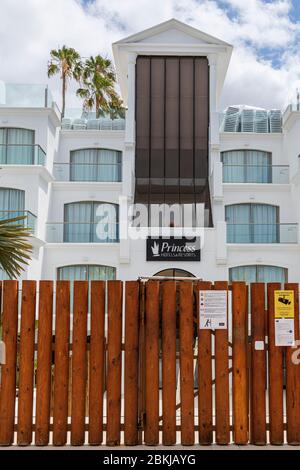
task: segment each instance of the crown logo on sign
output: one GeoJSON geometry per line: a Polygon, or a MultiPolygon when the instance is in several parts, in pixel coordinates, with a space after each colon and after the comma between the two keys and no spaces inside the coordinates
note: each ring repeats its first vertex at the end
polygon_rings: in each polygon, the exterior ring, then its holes
{"type": "Polygon", "coordinates": [[[151,248],[153,256],[155,257],[159,256],[159,247],[158,243],[154,242],[154,244],[151,248]]]}

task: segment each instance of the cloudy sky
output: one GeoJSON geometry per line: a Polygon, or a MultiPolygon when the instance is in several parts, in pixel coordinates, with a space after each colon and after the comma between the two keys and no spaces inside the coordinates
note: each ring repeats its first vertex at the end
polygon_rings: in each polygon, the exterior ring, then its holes
{"type": "MultiPolygon", "coordinates": [[[[57,101],[60,103],[59,80],[55,78],[48,81],[46,72],[50,49],[65,45],[75,48],[84,56],[100,53],[111,57],[111,43],[124,37],[174,17],[219,38],[231,43],[235,48],[225,84],[222,100],[222,107],[232,104],[242,103],[270,108],[277,107],[283,108],[295,94],[296,89],[300,84],[300,0],[122,0],[1,0],[0,45],[0,79],[9,82],[49,83],[57,101]]],[[[77,104],[72,88],[70,87],[67,105],[74,108],[77,104]]]]}

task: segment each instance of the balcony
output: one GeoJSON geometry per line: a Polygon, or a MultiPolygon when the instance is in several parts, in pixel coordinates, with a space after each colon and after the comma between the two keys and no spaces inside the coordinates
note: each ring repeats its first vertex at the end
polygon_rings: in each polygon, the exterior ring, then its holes
{"type": "Polygon", "coordinates": [[[15,222],[11,222],[14,224],[18,224],[22,225],[26,228],[30,229],[32,233],[32,235],[36,235],[37,227],[37,217],[29,211],[0,211],[0,220],[8,219],[12,219],[18,217],[27,217],[23,220],[22,220],[15,222]]]}
{"type": "Polygon", "coordinates": [[[44,166],[46,161],[46,154],[44,150],[37,144],[32,145],[28,144],[0,144],[0,165],[40,165],[44,166]]]}
{"type": "Polygon", "coordinates": [[[269,183],[278,184],[289,184],[289,166],[274,165],[263,166],[265,165],[229,165],[223,164],[223,183],[252,183],[271,184],[269,183]]]}
{"type": "Polygon", "coordinates": [[[67,222],[62,222],[60,223],[48,223],[46,229],[46,239],[48,243],[119,243],[119,223],[103,223],[67,222]]]}
{"type": "Polygon", "coordinates": [[[34,108],[50,108],[54,105],[52,96],[50,91],[46,85],[32,84],[17,84],[5,83],[2,81],[0,81],[0,107],[11,107],[34,108]]]}
{"type": "Polygon", "coordinates": [[[125,130],[125,118],[118,118],[112,119],[108,116],[96,118],[96,112],[86,112],[81,109],[67,109],[61,125],[62,130],[70,130],[79,131],[84,130],[117,131],[121,131],[125,130]]]}
{"type": "Polygon", "coordinates": [[[55,178],[57,181],[84,182],[122,182],[122,162],[118,163],[102,163],[98,164],[94,163],[54,163],[53,173],[55,178]]]}
{"type": "Polygon", "coordinates": [[[293,244],[298,243],[298,224],[294,223],[290,224],[286,223],[278,224],[259,224],[255,223],[247,224],[231,224],[227,223],[227,243],[248,244],[293,244]]]}

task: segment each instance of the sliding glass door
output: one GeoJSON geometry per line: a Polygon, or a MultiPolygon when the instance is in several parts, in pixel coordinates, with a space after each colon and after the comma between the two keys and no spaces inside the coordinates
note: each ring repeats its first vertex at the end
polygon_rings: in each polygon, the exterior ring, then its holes
{"type": "Polygon", "coordinates": [[[26,164],[30,165],[34,164],[34,152],[35,134],[34,130],[23,129],[19,128],[0,128],[0,164],[16,164],[14,165],[22,164],[26,164]]]}
{"type": "Polygon", "coordinates": [[[95,149],[91,148],[87,149],[75,150],[71,152],[70,159],[70,181],[85,181],[108,182],[117,182],[121,181],[121,153],[120,151],[105,149],[95,149]]]}
{"type": "Polygon", "coordinates": [[[272,154],[268,152],[256,150],[232,150],[223,152],[222,151],[223,172],[223,182],[228,183],[272,183],[272,154]]]}

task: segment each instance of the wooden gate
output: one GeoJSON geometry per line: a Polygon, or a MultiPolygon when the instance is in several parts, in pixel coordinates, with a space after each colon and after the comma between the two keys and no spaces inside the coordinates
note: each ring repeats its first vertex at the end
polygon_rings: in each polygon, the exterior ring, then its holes
{"type": "MultiPolygon", "coordinates": [[[[198,330],[198,291],[207,289],[228,290],[228,282],[168,281],[116,281],[76,281],[73,286],[67,281],[24,281],[20,293],[17,281],[3,281],[2,286],[2,337],[6,350],[6,362],[1,371],[0,408],[0,446],[49,445],[118,445],[157,444],[172,445],[178,443],[185,445],[236,444],[300,444],[300,366],[292,354],[297,350],[290,347],[275,347],[274,291],[280,289],[280,284],[255,283],[248,288],[245,283],[235,282],[229,287],[232,297],[228,330],[198,330]],[[248,328],[248,307],[251,320],[248,328]]],[[[295,337],[299,340],[298,284],[286,284],[285,288],[295,292],[295,337]]]]}

